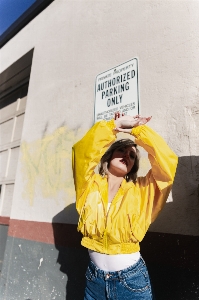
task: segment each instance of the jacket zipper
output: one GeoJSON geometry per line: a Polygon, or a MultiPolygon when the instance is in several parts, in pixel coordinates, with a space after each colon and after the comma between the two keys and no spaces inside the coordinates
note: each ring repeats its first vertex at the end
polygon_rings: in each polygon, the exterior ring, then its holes
{"type": "Polygon", "coordinates": [[[104,246],[107,251],[108,248],[108,244],[107,229],[107,225],[109,213],[112,205],[112,203],[116,197],[118,193],[120,188],[119,188],[117,192],[111,202],[110,202],[111,204],[107,213],[106,214],[105,230],[104,233],[104,246]]]}

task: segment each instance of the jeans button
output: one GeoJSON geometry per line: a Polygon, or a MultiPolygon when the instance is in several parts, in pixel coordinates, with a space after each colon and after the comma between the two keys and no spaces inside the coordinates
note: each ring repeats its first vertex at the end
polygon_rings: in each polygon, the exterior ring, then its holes
{"type": "Polygon", "coordinates": [[[106,280],[110,278],[112,276],[109,274],[110,273],[106,274],[105,278],[106,280]]]}

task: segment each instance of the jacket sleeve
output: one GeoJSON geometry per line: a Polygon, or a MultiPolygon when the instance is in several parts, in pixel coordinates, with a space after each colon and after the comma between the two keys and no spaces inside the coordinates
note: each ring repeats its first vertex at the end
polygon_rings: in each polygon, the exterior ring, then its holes
{"type": "Polygon", "coordinates": [[[141,193],[142,201],[143,201],[141,209],[145,209],[145,215],[148,220],[147,223],[149,224],[154,221],[157,216],[165,203],[167,199],[172,186],[176,170],[178,159],[174,152],[171,150],[162,137],[157,134],[156,132],[146,125],[142,125],[132,129],[132,133],[135,137],[135,142],[140,146],[144,148],[148,153],[148,157],[151,164],[151,169],[145,177],[139,177],[138,182],[141,193]]]}
{"type": "Polygon", "coordinates": [[[76,192],[76,206],[78,211],[80,210],[83,204],[83,198],[82,196],[92,178],[94,174],[94,170],[100,161],[101,158],[111,144],[115,141],[116,137],[114,129],[115,125],[114,120],[109,121],[101,121],[96,123],[86,134],[82,139],[73,146],[72,153],[72,160],[73,174],[76,192]]]}

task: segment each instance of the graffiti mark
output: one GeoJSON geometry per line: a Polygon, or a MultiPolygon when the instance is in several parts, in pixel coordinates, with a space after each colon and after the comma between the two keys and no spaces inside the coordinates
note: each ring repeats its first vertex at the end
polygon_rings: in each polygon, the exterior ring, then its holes
{"type": "Polygon", "coordinates": [[[64,126],[59,128],[51,135],[47,135],[43,138],[32,142],[33,143],[22,142],[21,147],[21,152],[22,172],[24,179],[25,187],[23,196],[27,199],[29,199],[30,205],[33,205],[35,195],[41,194],[43,198],[52,198],[57,202],[61,199],[65,201],[69,198],[74,197],[75,193],[71,165],[71,156],[72,146],[80,137],[81,129],[74,131],[69,130],[64,126]]]}

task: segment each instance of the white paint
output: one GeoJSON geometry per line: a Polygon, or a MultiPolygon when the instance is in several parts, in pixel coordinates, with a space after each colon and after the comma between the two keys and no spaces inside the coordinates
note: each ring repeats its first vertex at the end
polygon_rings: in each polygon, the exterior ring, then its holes
{"type": "Polygon", "coordinates": [[[43,263],[43,258],[41,258],[40,261],[38,268],[38,270],[41,266],[42,261],[43,263]]]}
{"type": "Polygon", "coordinates": [[[166,202],[169,203],[169,202],[173,202],[172,192],[170,192],[166,202]]]}

